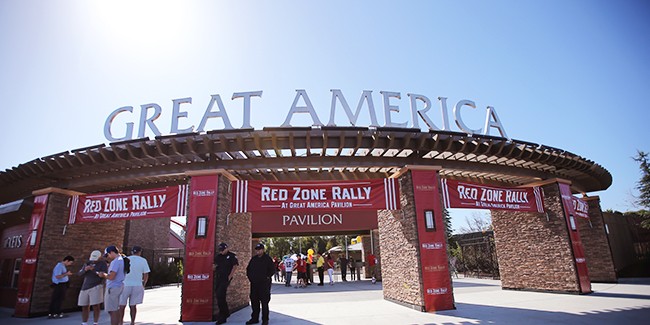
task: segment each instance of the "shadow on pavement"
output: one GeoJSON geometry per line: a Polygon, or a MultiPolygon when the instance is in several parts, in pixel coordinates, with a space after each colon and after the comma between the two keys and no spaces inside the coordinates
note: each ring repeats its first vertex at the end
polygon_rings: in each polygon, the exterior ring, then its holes
{"type": "Polygon", "coordinates": [[[561,324],[646,324],[650,314],[650,304],[646,307],[608,309],[579,314],[553,311],[546,311],[495,306],[481,305],[462,303],[456,303],[457,309],[452,311],[445,311],[437,312],[436,314],[473,319],[471,321],[435,323],[438,324],[523,324],[541,320],[552,320],[552,323],[561,324]]]}

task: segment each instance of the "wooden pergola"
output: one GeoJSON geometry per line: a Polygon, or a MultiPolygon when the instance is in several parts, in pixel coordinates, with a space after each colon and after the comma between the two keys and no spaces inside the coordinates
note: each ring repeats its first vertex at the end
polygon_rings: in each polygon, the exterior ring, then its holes
{"type": "Polygon", "coordinates": [[[207,169],[224,169],[241,180],[308,180],[341,179],[349,180],[387,177],[407,165],[442,166],[440,174],[444,177],[469,180],[483,183],[521,185],[552,178],[571,180],[573,192],[588,192],[606,189],[612,184],[612,176],[606,169],[592,161],[564,150],[529,142],[482,135],[471,135],[455,132],[422,132],[418,129],[347,127],[293,128],[277,128],[225,130],[164,136],[153,139],[145,138],[81,148],[35,159],[0,173],[0,203],[6,202],[31,196],[32,190],[55,187],[86,193],[155,187],[178,184],[188,182],[186,172],[207,169]]]}

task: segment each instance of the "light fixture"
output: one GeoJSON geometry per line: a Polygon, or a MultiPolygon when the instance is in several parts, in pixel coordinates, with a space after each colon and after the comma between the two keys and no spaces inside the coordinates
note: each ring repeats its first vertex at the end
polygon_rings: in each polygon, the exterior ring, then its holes
{"type": "Polygon", "coordinates": [[[424,213],[425,219],[425,223],[426,231],[435,231],[436,229],[434,215],[433,210],[425,210],[424,213]]]}
{"type": "Polygon", "coordinates": [[[197,219],[196,238],[206,237],[207,229],[207,216],[199,216],[197,219]]]}

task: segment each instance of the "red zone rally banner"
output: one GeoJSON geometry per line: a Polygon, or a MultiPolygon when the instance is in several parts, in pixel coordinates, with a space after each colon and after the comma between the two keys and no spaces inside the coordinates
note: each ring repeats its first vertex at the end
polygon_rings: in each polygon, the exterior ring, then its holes
{"type": "Polygon", "coordinates": [[[589,211],[588,213],[589,208],[588,203],[581,199],[574,196],[571,196],[573,206],[574,210],[576,216],[584,218],[589,219],[589,211]]]}
{"type": "Polygon", "coordinates": [[[41,241],[45,216],[47,207],[48,195],[38,195],[34,199],[34,205],[29,226],[30,232],[25,250],[18,281],[17,299],[14,312],[14,317],[29,317],[32,297],[37,270],[37,264],[41,241]]]}
{"type": "Polygon", "coordinates": [[[182,216],[186,216],[187,185],[181,185],[161,188],[122,192],[114,192],[93,194],[77,196],[72,197],[69,219],[69,224],[73,224],[77,222],[96,221],[105,221],[121,219],[136,219],[162,217],[182,216]]]}
{"type": "Polygon", "coordinates": [[[249,181],[236,181],[232,211],[238,213],[285,210],[300,211],[315,211],[334,210],[341,211],[364,210],[400,210],[399,187],[396,179],[372,179],[370,180],[348,181],[285,182],[249,181]]]}
{"type": "Polygon", "coordinates": [[[544,213],[543,194],[540,187],[513,188],[508,188],[469,183],[448,179],[442,179],[442,185],[443,199],[446,208],[458,208],[489,209],[544,213]]]}

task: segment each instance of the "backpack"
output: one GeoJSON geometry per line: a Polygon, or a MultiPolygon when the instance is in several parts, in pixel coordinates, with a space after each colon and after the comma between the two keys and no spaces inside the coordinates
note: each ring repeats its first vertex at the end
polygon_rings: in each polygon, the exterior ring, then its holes
{"type": "Polygon", "coordinates": [[[123,257],[124,265],[124,273],[127,274],[130,272],[130,260],[127,256],[123,257]]]}

